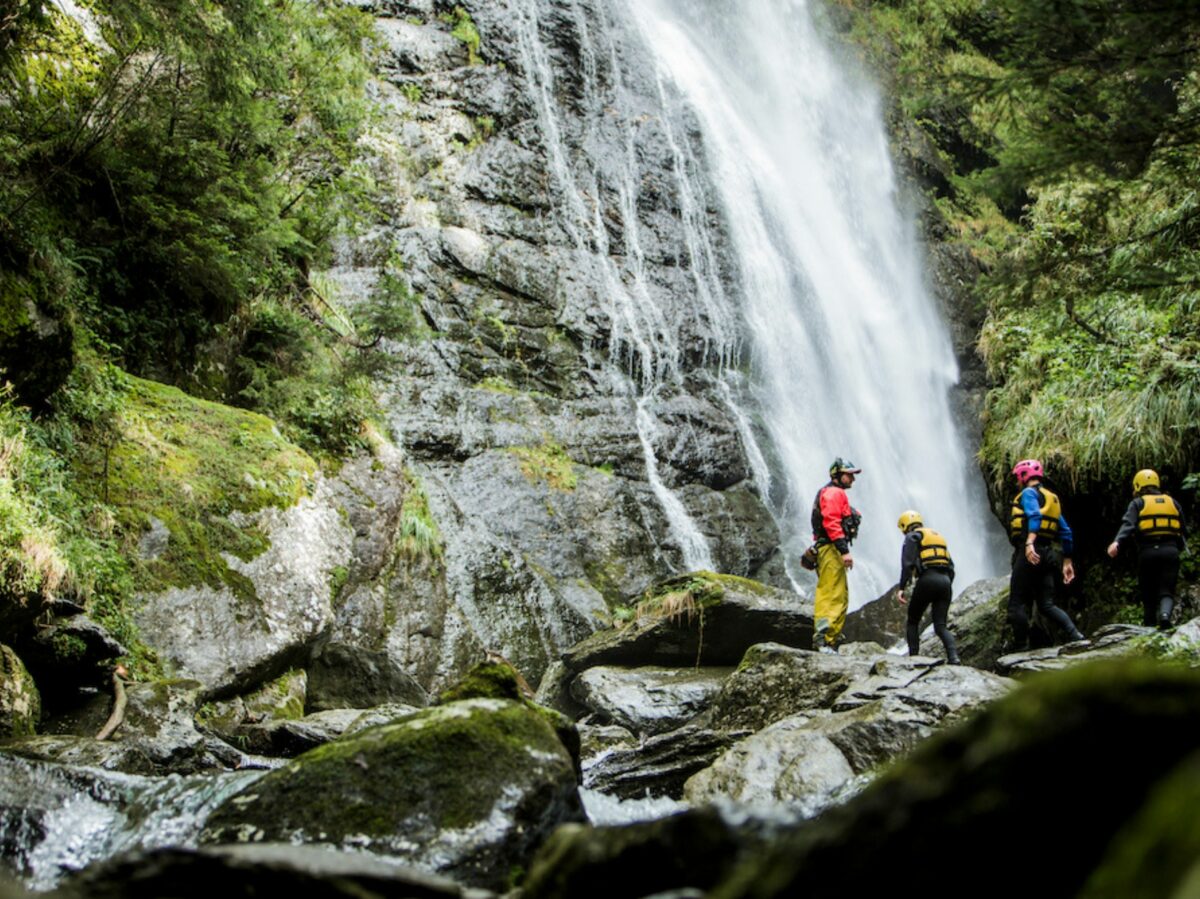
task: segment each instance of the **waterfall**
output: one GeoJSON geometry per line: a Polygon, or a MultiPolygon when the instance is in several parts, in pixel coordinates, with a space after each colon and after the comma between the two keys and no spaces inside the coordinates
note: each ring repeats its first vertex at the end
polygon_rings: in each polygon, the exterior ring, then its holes
{"type": "MultiPolygon", "coordinates": [[[[558,218],[577,251],[591,255],[600,263],[611,328],[604,374],[614,394],[632,400],[648,481],[659,502],[686,570],[714,568],[709,545],[683,504],[661,478],[653,440],[659,430],[654,403],[682,385],[681,329],[647,275],[637,204],[641,185],[633,127],[611,128],[612,109],[629,110],[614,31],[601,9],[594,10],[601,27],[593,28],[583,7],[569,1],[554,13],[568,16],[579,41],[579,94],[567,105],[540,30],[544,26],[537,3],[518,3],[512,8],[527,92],[536,111],[558,202],[558,218]],[[605,194],[613,195],[619,253],[605,218],[605,194]],[[565,133],[569,128],[579,131],[569,143],[565,133]]],[[[697,302],[716,323],[711,350],[719,362],[727,358],[736,329],[728,307],[713,296],[721,290],[703,228],[688,227],[689,257],[698,275],[697,302]]],[[[672,141],[672,152],[677,156],[675,191],[683,204],[685,220],[698,215],[683,150],[672,141]]]]}
{"type": "Polygon", "coordinates": [[[810,506],[834,456],[845,456],[864,469],[850,497],[865,516],[852,583],[855,605],[882,592],[895,578],[900,540],[894,524],[901,510],[916,508],[949,539],[962,585],[993,572],[988,531],[995,528],[975,466],[951,411],[950,394],[958,374],[949,336],[923,278],[921,246],[899,203],[878,92],[835,54],[819,27],[819,10],[805,0],[628,0],[625,9],[658,62],[666,118],[671,103],[686,103],[699,119],[710,180],[718,194],[737,270],[735,303],[744,324],[750,375],[729,371],[731,401],[746,407],[736,415],[745,441],[750,460],[766,458],[768,465],[751,464],[764,496],[769,495],[783,534],[790,568],[809,540],[810,506]]]}
{"type": "Polygon", "coordinates": [[[599,262],[610,330],[601,368],[614,395],[627,397],[635,413],[647,474],[687,568],[711,566],[708,544],[682,502],[661,476],[654,443],[658,401],[686,389],[685,378],[700,365],[718,374],[717,398],[729,407],[755,481],[780,526],[789,573],[799,587],[809,578],[796,563],[810,539],[810,506],[834,456],[846,457],[865,469],[850,497],[865,516],[852,581],[855,605],[882,593],[895,578],[900,539],[893,525],[901,511],[914,507],[950,541],[962,585],[992,572],[988,530],[996,528],[949,401],[958,374],[949,335],[925,283],[920,243],[899,201],[878,92],[836,53],[819,26],[820,7],[804,0],[623,0],[614,4],[577,0],[510,0],[525,89],[535,111],[556,200],[555,218],[576,251],[599,262]],[[670,297],[647,275],[646,246],[654,244],[641,208],[644,169],[638,155],[652,151],[669,158],[674,224],[689,283],[670,297]],[[570,33],[569,67],[546,35],[570,33]],[[659,150],[645,150],[647,120],[663,139],[659,150]],[[684,349],[699,342],[704,346],[699,361],[684,349]]]}

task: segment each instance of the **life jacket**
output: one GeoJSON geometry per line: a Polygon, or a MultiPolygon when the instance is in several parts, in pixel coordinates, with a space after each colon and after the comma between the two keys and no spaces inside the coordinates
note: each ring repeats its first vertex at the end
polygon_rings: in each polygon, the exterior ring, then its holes
{"type": "MultiPolygon", "coordinates": [[[[829,484],[819,490],[812,507],[811,522],[816,545],[829,544],[833,542],[825,530],[823,516],[821,509],[821,499],[825,491],[835,485],[829,484]]],[[[852,543],[857,536],[861,522],[861,514],[851,506],[849,514],[842,517],[841,522],[843,532],[848,543],[852,543]]]]}
{"type": "Polygon", "coordinates": [[[1152,494],[1143,496],[1144,504],[1139,513],[1137,525],[1139,537],[1149,538],[1181,536],[1182,524],[1180,510],[1172,498],[1165,494],[1152,494]]]}
{"type": "MultiPolygon", "coordinates": [[[[1061,504],[1057,494],[1039,485],[1034,487],[1039,496],[1039,511],[1042,519],[1038,534],[1049,538],[1057,537],[1061,512],[1061,504]]],[[[1028,523],[1020,499],[1024,489],[1012,499],[1009,534],[1012,539],[1016,540],[1023,537],[1028,531],[1028,523]]]]}
{"type": "Polygon", "coordinates": [[[945,538],[937,532],[927,528],[923,527],[918,529],[921,536],[920,548],[917,563],[918,573],[930,568],[949,568],[952,563],[945,538]]]}

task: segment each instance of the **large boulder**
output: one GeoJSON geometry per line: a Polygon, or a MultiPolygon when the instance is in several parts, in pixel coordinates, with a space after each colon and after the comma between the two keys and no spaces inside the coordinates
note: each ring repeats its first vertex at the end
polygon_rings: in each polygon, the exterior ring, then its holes
{"type": "Polygon", "coordinates": [[[571,648],[562,659],[567,671],[575,673],[601,665],[721,666],[738,664],[749,647],[756,643],[775,642],[797,647],[811,645],[812,618],[801,610],[797,595],[744,578],[701,571],[668,580],[649,590],[638,605],[638,617],[626,627],[599,632],[571,648]]]}
{"type": "MultiPolygon", "coordinates": [[[[829,891],[847,895],[874,895],[889,889],[895,875],[932,846],[938,847],[938,893],[960,890],[962,884],[975,883],[985,869],[987,895],[1013,895],[1030,889],[1031,877],[1041,895],[1076,896],[1108,854],[1133,814],[1146,804],[1149,788],[1200,748],[1192,723],[1200,712],[1200,674],[1144,661],[1098,662],[1039,677],[958,727],[925,744],[856,797],[757,854],[711,895],[720,899],[787,896],[829,891]],[[997,850],[1019,832],[1023,845],[1059,845],[1052,865],[995,864],[997,850]],[[1112,775],[1113,759],[1142,760],[1122,765],[1119,778],[1112,775]]],[[[1170,865],[1175,877],[1185,874],[1191,865],[1170,865]]],[[[1164,857],[1156,851],[1154,865],[1164,857]]]]}
{"type": "Polygon", "coordinates": [[[428,696],[419,683],[400,667],[384,652],[376,652],[345,644],[331,643],[325,645],[309,664],[306,709],[311,712],[350,708],[363,709],[390,703],[402,703],[419,707],[428,706],[428,696]]]}
{"type": "Polygon", "coordinates": [[[389,864],[369,856],[306,846],[256,844],[250,845],[194,848],[172,847],[129,852],[89,868],[73,877],[55,895],[57,899],[156,899],[167,895],[179,899],[207,899],[212,896],[302,895],[308,899],[381,899],[386,896],[402,896],[406,899],[462,899],[469,891],[448,879],[389,864]]]}
{"type": "MultiPolygon", "coordinates": [[[[746,723],[767,720],[775,722],[733,745],[711,767],[690,778],[683,793],[690,802],[712,801],[727,797],[755,805],[785,804],[805,815],[815,815],[856,785],[851,781],[908,752],[938,728],[970,710],[1000,697],[1010,689],[1011,681],[961,666],[935,666],[932,660],[878,656],[848,684],[838,681],[848,673],[829,666],[836,658],[803,651],[797,659],[757,646],[783,665],[785,678],[767,681],[775,687],[788,682],[795,694],[771,697],[770,713],[747,715],[745,705],[731,702],[723,708],[727,717],[716,720],[746,723]],[[788,706],[804,710],[779,720],[772,715],[788,706]],[[805,679],[795,662],[816,661],[805,679]]],[[[755,678],[747,678],[727,701],[752,695],[755,678]]]]}
{"type": "Polygon", "coordinates": [[[874,659],[841,655],[829,655],[772,643],[765,643],[749,647],[734,673],[727,680],[714,701],[710,722],[714,728],[757,731],[774,722],[803,711],[827,708],[854,683],[869,676],[874,659]]]}
{"type": "Polygon", "coordinates": [[[598,721],[618,724],[637,734],[648,735],[663,733],[681,726],[706,709],[718,692],[730,669],[641,667],[631,669],[601,666],[583,671],[572,684],[572,694],[598,721]]]}
{"type": "Polygon", "coordinates": [[[573,763],[546,716],[522,704],[503,700],[475,699],[432,708],[313,750],[265,776],[246,792],[229,800],[212,815],[203,834],[205,843],[274,841],[329,844],[384,855],[428,871],[448,874],[465,883],[496,889],[506,888],[513,867],[523,865],[530,852],[560,823],[583,819],[573,763]]]}
{"type": "Polygon", "coordinates": [[[21,660],[11,648],[0,644],[0,738],[34,733],[41,713],[41,700],[36,685],[21,660]]]}

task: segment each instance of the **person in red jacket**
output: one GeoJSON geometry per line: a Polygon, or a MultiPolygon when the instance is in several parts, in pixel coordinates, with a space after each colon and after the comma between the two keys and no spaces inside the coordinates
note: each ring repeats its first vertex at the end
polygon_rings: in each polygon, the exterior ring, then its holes
{"type": "Polygon", "coordinates": [[[862,471],[839,456],[830,466],[830,482],[818,492],[812,508],[813,539],[817,547],[817,568],[818,580],[815,597],[813,649],[831,654],[837,651],[837,642],[844,625],[849,602],[847,571],[854,566],[849,547],[857,535],[861,515],[850,505],[846,492],[853,485],[856,475],[862,471]]]}

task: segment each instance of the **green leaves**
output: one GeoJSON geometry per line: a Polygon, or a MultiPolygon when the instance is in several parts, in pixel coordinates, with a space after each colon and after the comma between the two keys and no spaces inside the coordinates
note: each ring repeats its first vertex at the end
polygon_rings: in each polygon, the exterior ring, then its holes
{"type": "Polygon", "coordinates": [[[123,353],[129,368],[177,375],[191,366],[193,346],[254,295],[286,289],[330,234],[342,205],[336,198],[352,173],[356,140],[369,114],[362,90],[368,72],[362,50],[370,19],[331,0],[168,0],[94,0],[83,12],[28,15],[0,34],[0,190],[0,233],[8,250],[4,263],[19,270],[33,264],[33,245],[42,233],[76,247],[96,302],[89,304],[87,325],[123,353]]]}

